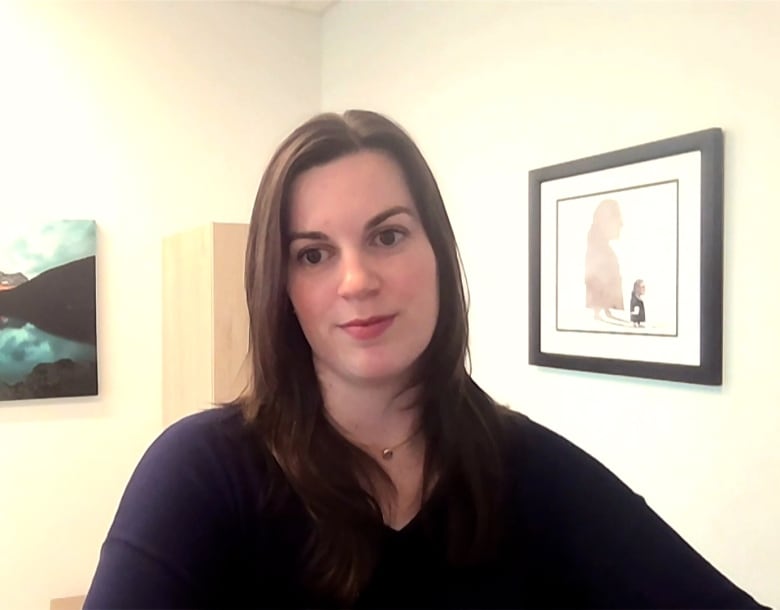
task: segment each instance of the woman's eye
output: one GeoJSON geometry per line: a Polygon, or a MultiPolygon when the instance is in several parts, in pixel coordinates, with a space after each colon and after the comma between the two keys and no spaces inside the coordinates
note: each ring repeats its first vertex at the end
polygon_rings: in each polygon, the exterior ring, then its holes
{"type": "Polygon", "coordinates": [[[312,248],[303,251],[299,253],[297,259],[302,263],[306,265],[316,265],[322,262],[325,257],[323,251],[320,249],[316,249],[312,248]]]}
{"type": "Polygon", "coordinates": [[[386,246],[392,246],[398,243],[404,236],[405,238],[405,233],[397,229],[388,229],[380,232],[376,235],[376,239],[381,245],[386,246]]]}

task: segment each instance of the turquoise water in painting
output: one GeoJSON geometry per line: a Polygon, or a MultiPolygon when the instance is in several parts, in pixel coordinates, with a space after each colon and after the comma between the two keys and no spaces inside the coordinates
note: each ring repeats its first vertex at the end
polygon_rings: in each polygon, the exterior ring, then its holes
{"type": "Polygon", "coordinates": [[[64,358],[82,362],[97,362],[96,346],[73,341],[49,334],[28,323],[11,319],[0,319],[0,378],[0,382],[12,384],[23,380],[37,364],[55,362],[64,358]]]}

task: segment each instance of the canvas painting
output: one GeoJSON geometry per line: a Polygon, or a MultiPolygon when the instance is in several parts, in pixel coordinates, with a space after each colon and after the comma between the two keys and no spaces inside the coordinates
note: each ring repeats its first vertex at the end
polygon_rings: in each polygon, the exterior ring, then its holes
{"type": "Polygon", "coordinates": [[[50,222],[5,224],[0,246],[0,400],[14,400],[96,395],[98,391],[96,336],[96,223],[90,220],[59,220],[50,222]]]}

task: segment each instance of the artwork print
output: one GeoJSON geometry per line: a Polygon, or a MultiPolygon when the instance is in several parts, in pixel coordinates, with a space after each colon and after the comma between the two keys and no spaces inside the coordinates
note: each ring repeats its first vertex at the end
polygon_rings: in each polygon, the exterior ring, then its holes
{"type": "Polygon", "coordinates": [[[557,202],[557,326],[558,331],[676,336],[678,324],[678,227],[679,183],[675,180],[653,184],[642,184],[607,192],[563,198],[557,202]]]}
{"type": "Polygon", "coordinates": [[[723,131],[712,128],[529,171],[529,363],[541,366],[712,385],[722,384],[723,232],[723,131]]]}
{"type": "Polygon", "coordinates": [[[49,222],[13,222],[5,225],[0,246],[0,400],[14,400],[96,395],[98,391],[96,336],[96,223],[90,220],[57,220],[49,222]]]}

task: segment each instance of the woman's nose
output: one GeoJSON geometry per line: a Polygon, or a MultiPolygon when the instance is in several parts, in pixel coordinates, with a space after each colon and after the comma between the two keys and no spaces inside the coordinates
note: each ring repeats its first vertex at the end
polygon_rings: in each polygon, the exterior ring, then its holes
{"type": "Polygon", "coordinates": [[[378,290],[380,282],[376,272],[365,258],[359,254],[343,255],[341,269],[341,280],[339,286],[339,296],[343,298],[352,299],[364,298],[373,294],[378,290]]]}

